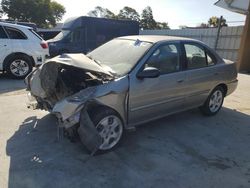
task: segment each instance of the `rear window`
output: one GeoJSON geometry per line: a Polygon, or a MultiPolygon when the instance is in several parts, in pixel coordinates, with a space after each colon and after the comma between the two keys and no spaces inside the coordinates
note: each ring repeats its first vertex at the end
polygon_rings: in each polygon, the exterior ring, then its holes
{"type": "Polygon", "coordinates": [[[43,40],[43,38],[37,33],[32,29],[29,29],[38,39],[43,40]]]}
{"type": "Polygon", "coordinates": [[[23,40],[27,39],[27,36],[21,31],[17,29],[10,27],[5,27],[7,33],[10,39],[17,39],[21,40],[19,39],[23,40]]]}
{"type": "Polygon", "coordinates": [[[184,46],[186,53],[187,63],[188,69],[194,69],[198,68],[207,67],[206,53],[205,53],[204,49],[200,46],[196,44],[184,44],[184,46]]]}
{"type": "Polygon", "coordinates": [[[206,53],[207,51],[207,60],[208,66],[211,66],[216,64],[217,62],[216,58],[215,57],[211,52],[207,50],[206,53]]]}
{"type": "Polygon", "coordinates": [[[0,26],[0,39],[4,39],[8,38],[7,35],[4,30],[2,26],[0,26]]]}

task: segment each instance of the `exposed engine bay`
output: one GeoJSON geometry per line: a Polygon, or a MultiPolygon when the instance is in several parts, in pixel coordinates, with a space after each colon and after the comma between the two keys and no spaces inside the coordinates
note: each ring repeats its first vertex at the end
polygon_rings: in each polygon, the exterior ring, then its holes
{"type": "Polygon", "coordinates": [[[49,105],[47,110],[51,110],[56,103],[61,100],[80,91],[81,90],[85,89],[88,87],[99,85],[105,83],[105,79],[101,79],[101,76],[97,74],[95,76],[94,74],[84,70],[72,66],[61,64],[53,63],[51,63],[46,66],[50,66],[46,70],[42,69],[41,72],[40,77],[42,77],[41,84],[42,87],[46,93],[46,99],[42,99],[47,101],[49,105]]]}
{"type": "Polygon", "coordinates": [[[33,74],[28,76],[27,80],[28,84],[28,90],[31,90],[33,95],[36,99],[38,103],[37,108],[46,110],[51,111],[56,103],[61,100],[78,92],[89,87],[100,85],[108,82],[113,79],[108,75],[102,73],[84,69],[82,69],[73,65],[59,62],[52,60],[46,63],[36,71],[36,73],[33,72],[33,74]],[[32,84],[33,80],[39,80],[39,84],[41,88],[37,90],[37,84],[32,84]]]}

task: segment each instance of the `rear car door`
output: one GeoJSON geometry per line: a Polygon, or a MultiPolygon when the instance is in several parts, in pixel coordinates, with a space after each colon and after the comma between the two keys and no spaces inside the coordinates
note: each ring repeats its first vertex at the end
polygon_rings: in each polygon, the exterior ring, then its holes
{"type": "Polygon", "coordinates": [[[8,37],[3,27],[1,25],[0,27],[0,53],[1,51],[0,56],[0,70],[4,69],[3,68],[3,62],[6,57],[10,54],[11,54],[12,50],[12,46],[8,37]]]}
{"type": "Polygon", "coordinates": [[[5,26],[4,28],[7,33],[7,34],[9,38],[9,43],[12,47],[12,51],[15,52],[25,51],[27,52],[31,51],[31,46],[32,48],[31,42],[28,38],[22,31],[18,29],[13,27],[5,26]]]}
{"type": "Polygon", "coordinates": [[[129,106],[128,114],[129,120],[129,124],[133,125],[138,124],[143,122],[161,117],[174,112],[179,111],[184,101],[185,95],[185,85],[186,73],[181,71],[182,66],[181,61],[180,43],[172,43],[166,43],[161,45],[153,52],[149,58],[145,63],[141,69],[142,70],[147,67],[153,67],[157,68],[160,72],[160,76],[156,78],[150,78],[138,79],[135,74],[130,76],[129,106]]]}
{"type": "Polygon", "coordinates": [[[207,98],[210,92],[216,85],[218,79],[219,73],[216,66],[216,58],[211,51],[200,43],[192,42],[184,42],[182,46],[185,52],[185,56],[186,58],[185,62],[185,67],[187,75],[186,84],[187,88],[186,89],[186,94],[185,107],[190,108],[199,106],[203,104],[207,98]]]}

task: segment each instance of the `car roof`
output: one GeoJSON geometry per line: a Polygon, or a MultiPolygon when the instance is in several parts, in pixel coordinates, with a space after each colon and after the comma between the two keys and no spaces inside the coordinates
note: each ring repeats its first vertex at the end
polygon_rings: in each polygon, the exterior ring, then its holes
{"type": "Polygon", "coordinates": [[[31,27],[25,26],[23,25],[10,23],[4,22],[0,22],[0,25],[3,26],[7,26],[17,28],[31,29],[33,28],[31,27]]]}
{"type": "Polygon", "coordinates": [[[132,35],[134,36],[129,36],[119,37],[120,39],[137,40],[148,42],[155,43],[167,41],[194,41],[198,42],[198,40],[188,38],[180,37],[171,36],[161,35],[132,35]]]}

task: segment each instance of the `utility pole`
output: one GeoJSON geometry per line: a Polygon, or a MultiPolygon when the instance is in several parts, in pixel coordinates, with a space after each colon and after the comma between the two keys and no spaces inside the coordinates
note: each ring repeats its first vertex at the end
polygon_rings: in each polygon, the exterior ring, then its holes
{"type": "Polygon", "coordinates": [[[250,55],[249,51],[250,47],[250,13],[250,2],[249,5],[247,15],[243,32],[241,39],[241,42],[239,52],[239,56],[237,64],[237,67],[239,71],[248,72],[250,72],[250,55]]]}
{"type": "Polygon", "coordinates": [[[221,27],[222,23],[221,25],[223,17],[223,15],[222,17],[221,15],[219,20],[217,32],[215,42],[214,50],[217,50],[218,43],[219,39],[220,32],[222,25],[221,27]]]}

